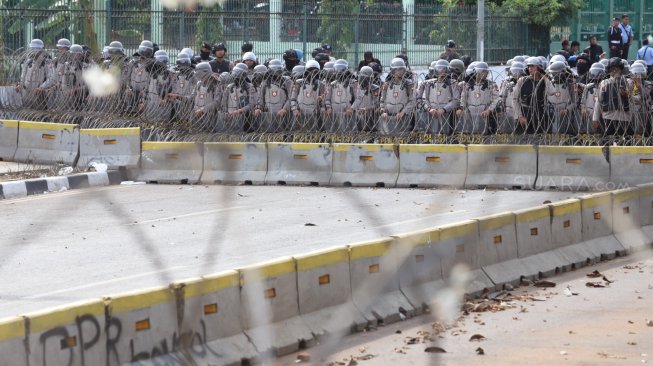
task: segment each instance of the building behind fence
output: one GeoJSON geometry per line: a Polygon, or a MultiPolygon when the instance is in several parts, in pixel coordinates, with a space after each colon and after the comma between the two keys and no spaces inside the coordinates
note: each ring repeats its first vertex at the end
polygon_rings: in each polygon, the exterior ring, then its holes
{"type": "MultiPolygon", "coordinates": [[[[459,53],[476,57],[476,8],[467,6],[450,8],[444,8],[434,0],[388,0],[376,1],[340,0],[336,2],[313,0],[228,0],[211,7],[196,6],[173,9],[164,8],[160,0],[127,1],[123,0],[73,0],[53,1],[46,10],[40,1],[40,8],[25,7],[29,2],[8,1],[0,8],[2,32],[0,41],[6,51],[14,51],[23,47],[33,38],[42,38],[51,48],[58,38],[69,38],[73,42],[101,48],[113,40],[121,41],[126,48],[135,49],[142,39],[150,39],[172,54],[185,47],[197,48],[202,41],[225,42],[232,59],[237,58],[243,41],[251,41],[255,46],[254,51],[260,59],[279,57],[283,50],[290,48],[304,49],[305,58],[316,47],[326,42],[333,46],[335,55],[356,63],[365,51],[372,51],[386,66],[397,53],[407,51],[411,65],[427,65],[438,56],[448,38],[456,40],[459,53]]],[[[503,62],[517,54],[546,54],[549,49],[549,29],[526,24],[519,18],[498,14],[487,8],[485,24],[485,60],[492,62],[503,62]]]]}

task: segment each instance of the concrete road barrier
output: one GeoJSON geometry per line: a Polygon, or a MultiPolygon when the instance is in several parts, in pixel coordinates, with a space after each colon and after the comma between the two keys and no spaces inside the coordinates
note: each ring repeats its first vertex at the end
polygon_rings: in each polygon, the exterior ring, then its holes
{"type": "Polygon", "coordinates": [[[601,259],[583,242],[582,235],[582,227],[581,204],[579,199],[570,199],[549,204],[551,211],[551,219],[552,241],[555,250],[563,259],[567,265],[562,270],[576,269],[594,262],[601,259]]]}
{"type": "Polygon", "coordinates": [[[642,249],[650,245],[653,241],[646,236],[641,228],[640,213],[640,191],[636,188],[631,188],[611,192],[612,200],[613,224],[614,235],[626,250],[630,251],[642,249]]]}
{"type": "Polygon", "coordinates": [[[536,189],[554,189],[576,191],[588,190],[593,191],[605,190],[610,180],[610,165],[604,154],[602,146],[538,146],[538,178],[536,184],[536,189]]]}
{"type": "Polygon", "coordinates": [[[549,206],[540,206],[531,208],[515,211],[516,229],[518,252],[519,258],[523,265],[530,270],[530,273],[537,274],[537,277],[549,277],[555,274],[556,270],[560,270],[568,264],[564,258],[558,253],[552,239],[551,220],[551,214],[549,206]]]}
{"type": "Polygon", "coordinates": [[[172,352],[178,351],[179,336],[177,299],[173,290],[166,287],[128,293],[107,298],[106,319],[107,361],[108,365],[122,365],[129,362],[145,361],[172,352]]]}
{"type": "MultiPolygon", "coordinates": [[[[27,339],[28,349],[29,365],[68,366],[100,365],[106,363],[107,347],[108,342],[105,331],[105,306],[103,300],[94,300],[86,302],[79,303],[25,315],[29,331],[27,339]]],[[[6,361],[3,354],[3,363],[6,361]]]]}
{"type": "Polygon", "coordinates": [[[11,120],[0,120],[0,160],[7,161],[14,161],[14,156],[16,152],[18,145],[19,121],[11,120]]]}
{"type": "Polygon", "coordinates": [[[485,273],[481,267],[481,259],[479,253],[479,234],[478,221],[474,220],[466,220],[458,223],[441,226],[439,227],[440,235],[440,240],[436,247],[441,258],[443,277],[450,280],[452,274],[452,270],[456,265],[461,264],[467,266],[469,270],[469,276],[468,293],[473,295],[481,292],[486,289],[493,292],[497,287],[485,273]]]}
{"type": "Polygon", "coordinates": [[[294,352],[302,348],[314,344],[314,338],[309,327],[300,316],[298,302],[297,273],[295,267],[295,261],[291,258],[283,258],[277,260],[240,269],[242,289],[241,294],[243,328],[259,352],[266,354],[271,352],[278,356],[294,352]]]}
{"type": "Polygon", "coordinates": [[[432,307],[441,291],[446,285],[443,280],[441,260],[441,254],[437,248],[440,237],[439,229],[432,228],[424,230],[395,236],[398,245],[403,248],[399,251],[406,254],[399,268],[399,285],[402,292],[414,307],[417,315],[427,312],[432,307]]]}
{"type": "Polygon", "coordinates": [[[77,166],[85,170],[92,163],[97,163],[106,164],[109,169],[117,169],[121,167],[132,168],[137,168],[140,159],[141,151],[140,128],[111,128],[107,129],[81,129],[79,146],[80,152],[77,166]]]}
{"type": "Polygon", "coordinates": [[[610,166],[610,181],[615,186],[610,189],[633,187],[640,184],[644,184],[653,182],[653,147],[615,146],[609,146],[610,166]]]}
{"type": "Polygon", "coordinates": [[[347,247],[338,248],[316,251],[294,257],[296,262],[299,309],[302,318],[317,338],[327,334],[345,335],[355,331],[361,331],[370,323],[354,305],[352,301],[351,281],[349,263],[349,251],[347,247]]]}
{"type": "Polygon", "coordinates": [[[598,257],[607,259],[611,259],[618,255],[624,254],[625,250],[613,234],[613,217],[612,198],[609,192],[603,192],[580,197],[581,204],[582,226],[582,237],[588,248],[598,257]]]}
{"type": "Polygon", "coordinates": [[[226,142],[214,143],[208,142],[203,144],[204,152],[204,161],[203,172],[201,178],[202,183],[207,184],[264,184],[267,168],[267,145],[264,143],[234,143],[226,142]]]}
{"type": "Polygon", "coordinates": [[[366,318],[375,320],[382,325],[398,321],[405,317],[415,316],[415,309],[399,289],[399,280],[397,273],[400,264],[407,255],[403,247],[396,245],[393,239],[388,238],[375,241],[350,244],[350,267],[353,302],[366,318]]]}
{"type": "Polygon", "coordinates": [[[640,223],[642,230],[644,234],[648,239],[648,240],[653,241],[653,183],[647,183],[649,184],[638,185],[640,200],[639,205],[640,223]]]}
{"type": "Polygon", "coordinates": [[[6,365],[23,366],[28,366],[27,355],[27,351],[25,347],[25,340],[26,336],[25,327],[25,318],[16,316],[0,320],[0,355],[2,355],[2,360],[6,365]]]}
{"type": "Polygon", "coordinates": [[[330,182],[331,186],[371,186],[394,187],[396,184],[399,171],[399,159],[398,152],[395,145],[387,144],[333,144],[333,170],[330,182]]]}
{"type": "Polygon", "coordinates": [[[60,163],[72,166],[76,165],[79,149],[79,125],[68,124],[20,121],[19,125],[18,144],[14,157],[14,161],[20,162],[49,164],[60,163]]]}
{"type": "Polygon", "coordinates": [[[265,180],[266,184],[312,185],[316,185],[324,186],[329,184],[331,177],[333,165],[333,155],[331,145],[324,143],[267,143],[268,155],[268,168],[265,180]]]}
{"type": "Polygon", "coordinates": [[[467,149],[465,145],[399,145],[399,175],[397,181],[397,187],[447,187],[460,188],[464,186],[467,172],[467,149]]]}
{"type": "Polygon", "coordinates": [[[202,143],[186,142],[143,142],[139,168],[132,172],[134,180],[159,183],[192,183],[199,183],[203,168],[203,150],[202,143]]]}
{"type": "Polygon", "coordinates": [[[537,175],[537,153],[534,146],[526,145],[469,145],[467,149],[468,153],[467,174],[464,187],[471,188],[487,187],[494,188],[503,188],[532,189],[537,175]]]}

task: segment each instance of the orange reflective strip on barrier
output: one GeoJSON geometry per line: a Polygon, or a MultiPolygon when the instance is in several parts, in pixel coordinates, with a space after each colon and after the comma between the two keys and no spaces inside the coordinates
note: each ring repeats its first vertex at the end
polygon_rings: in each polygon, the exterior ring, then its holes
{"type": "Polygon", "coordinates": [[[495,162],[500,163],[509,163],[511,160],[511,158],[509,157],[495,157],[495,162]]]}
{"type": "Polygon", "coordinates": [[[494,244],[501,244],[502,242],[502,237],[501,235],[497,235],[495,236],[494,237],[494,244]]]}
{"type": "Polygon", "coordinates": [[[308,155],[304,154],[296,154],[292,157],[296,160],[306,160],[308,159],[308,155]]]}
{"type": "Polygon", "coordinates": [[[104,140],[103,143],[105,145],[113,145],[117,144],[117,140],[115,139],[106,139],[108,140],[104,140]]]}
{"type": "Polygon", "coordinates": [[[424,255],[416,255],[415,257],[415,261],[416,263],[420,263],[424,261],[425,258],[424,255]]]}
{"type": "Polygon", "coordinates": [[[653,159],[639,159],[640,164],[653,164],[653,159]]]}
{"type": "Polygon", "coordinates": [[[569,164],[580,164],[582,163],[582,159],[574,158],[568,158],[567,160],[566,158],[566,163],[569,164]]]}
{"type": "Polygon", "coordinates": [[[217,303],[214,303],[203,306],[203,310],[205,315],[212,314],[214,314],[218,312],[218,305],[217,303]]]}
{"type": "Polygon", "coordinates": [[[319,277],[318,282],[319,280],[319,285],[323,285],[331,283],[330,282],[330,276],[331,275],[327,274],[319,277]]]}
{"type": "Polygon", "coordinates": [[[166,153],[165,156],[166,159],[177,159],[179,158],[179,154],[177,153],[166,153]]]}
{"type": "Polygon", "coordinates": [[[241,160],[243,159],[243,155],[241,154],[229,154],[228,159],[235,160],[241,160]]]}
{"type": "Polygon", "coordinates": [[[531,228],[530,231],[531,236],[537,236],[538,234],[538,228],[534,227],[536,228],[531,228]]]}
{"type": "Polygon", "coordinates": [[[271,288],[264,291],[264,297],[267,298],[275,298],[276,296],[276,290],[275,288],[271,288]]]}
{"type": "Polygon", "coordinates": [[[75,336],[69,336],[71,337],[67,337],[61,340],[61,349],[72,348],[76,346],[77,344],[77,340],[75,336]]]}
{"type": "Polygon", "coordinates": [[[440,162],[441,158],[438,156],[430,157],[432,156],[427,156],[426,159],[427,162],[440,162]]]}
{"type": "Polygon", "coordinates": [[[55,135],[51,134],[42,134],[42,139],[55,139],[56,137],[55,135]]]}
{"type": "Polygon", "coordinates": [[[594,220],[600,220],[601,218],[601,213],[599,212],[594,212],[594,220]]]}
{"type": "Polygon", "coordinates": [[[141,331],[150,329],[150,322],[149,317],[148,319],[144,319],[136,322],[135,325],[135,330],[137,331],[141,331]]]}
{"type": "Polygon", "coordinates": [[[378,273],[380,269],[378,264],[374,264],[369,266],[369,273],[378,273]]]}
{"type": "Polygon", "coordinates": [[[360,156],[360,161],[370,161],[374,160],[374,157],[372,156],[360,156]]]}

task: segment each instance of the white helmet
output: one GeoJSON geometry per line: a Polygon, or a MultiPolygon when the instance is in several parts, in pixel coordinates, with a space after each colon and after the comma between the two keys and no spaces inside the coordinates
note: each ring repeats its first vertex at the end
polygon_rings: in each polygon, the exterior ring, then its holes
{"type": "Polygon", "coordinates": [[[314,68],[319,70],[320,68],[320,66],[318,62],[314,60],[310,60],[306,63],[305,68],[306,72],[307,71],[314,68]]]}
{"type": "Polygon", "coordinates": [[[255,62],[256,62],[257,59],[255,54],[252,52],[247,52],[243,55],[242,60],[245,61],[249,60],[255,62]]]}

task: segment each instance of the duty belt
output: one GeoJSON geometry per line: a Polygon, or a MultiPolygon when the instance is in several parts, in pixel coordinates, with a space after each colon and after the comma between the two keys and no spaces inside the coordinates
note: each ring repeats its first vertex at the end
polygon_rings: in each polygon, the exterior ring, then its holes
{"type": "Polygon", "coordinates": [[[621,42],[622,41],[613,40],[611,41],[610,42],[610,43],[615,44],[620,44],[621,42]]]}

